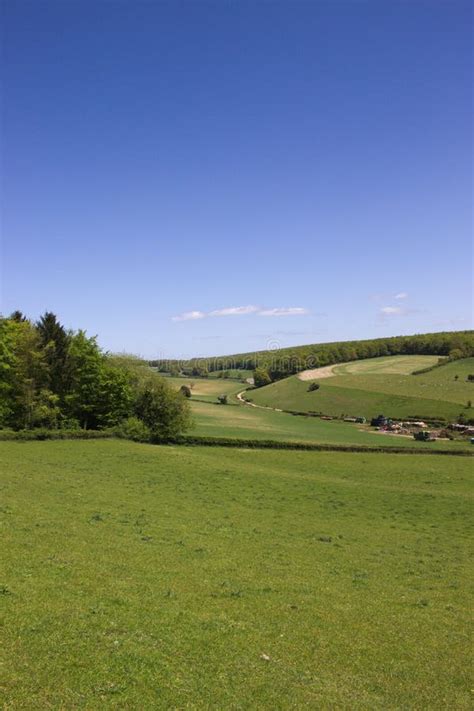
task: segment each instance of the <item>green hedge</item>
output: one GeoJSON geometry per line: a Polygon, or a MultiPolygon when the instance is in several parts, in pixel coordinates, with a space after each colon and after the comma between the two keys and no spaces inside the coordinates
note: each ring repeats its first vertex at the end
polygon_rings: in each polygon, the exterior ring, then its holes
{"type": "MultiPolygon", "coordinates": [[[[395,446],[374,446],[294,442],[286,441],[244,439],[240,438],[183,435],[175,438],[151,438],[149,444],[170,445],[224,447],[254,449],[265,449],[303,451],[332,451],[370,453],[413,454],[426,454],[468,456],[473,456],[474,452],[467,450],[451,450],[420,448],[403,448],[395,446]]],[[[37,429],[20,431],[0,430],[0,441],[26,441],[69,440],[127,439],[118,429],[101,430],[56,430],[37,429]]]]}
{"type": "Polygon", "coordinates": [[[107,439],[119,437],[119,433],[115,429],[105,430],[66,430],[38,428],[39,429],[23,430],[16,431],[12,430],[0,430],[0,441],[10,441],[14,440],[21,441],[29,441],[36,440],[40,441],[47,440],[65,440],[78,439],[82,440],[97,439],[107,439]]]}
{"type": "Polygon", "coordinates": [[[267,440],[255,440],[251,439],[188,435],[170,439],[155,439],[154,444],[228,447],[254,449],[270,449],[304,451],[326,451],[359,452],[369,453],[371,452],[403,454],[432,454],[466,456],[474,456],[474,452],[467,450],[449,450],[421,448],[411,448],[392,446],[388,447],[380,446],[374,446],[314,443],[267,440]]]}

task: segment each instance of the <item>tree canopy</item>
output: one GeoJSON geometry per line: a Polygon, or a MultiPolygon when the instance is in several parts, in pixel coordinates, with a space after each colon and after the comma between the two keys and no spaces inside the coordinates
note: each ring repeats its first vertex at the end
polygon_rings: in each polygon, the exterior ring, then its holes
{"type": "Polygon", "coordinates": [[[368,340],[335,342],[304,345],[272,350],[178,361],[162,360],[149,361],[151,365],[163,372],[169,372],[172,368],[178,371],[196,373],[232,370],[251,370],[264,369],[273,381],[304,370],[350,361],[384,356],[401,355],[437,355],[454,359],[474,356],[474,331],[456,331],[388,337],[368,340]]]}
{"type": "Polygon", "coordinates": [[[111,355],[102,351],[95,337],[91,337],[83,330],[74,331],[66,330],[53,313],[47,311],[35,324],[17,311],[7,318],[0,318],[0,427],[18,430],[40,427],[70,429],[103,429],[123,425],[130,419],[134,420],[129,427],[135,434],[139,428],[143,437],[147,434],[151,439],[171,438],[181,433],[190,425],[189,407],[183,394],[173,391],[164,378],[152,371],[146,362],[129,355],[111,355]]]}

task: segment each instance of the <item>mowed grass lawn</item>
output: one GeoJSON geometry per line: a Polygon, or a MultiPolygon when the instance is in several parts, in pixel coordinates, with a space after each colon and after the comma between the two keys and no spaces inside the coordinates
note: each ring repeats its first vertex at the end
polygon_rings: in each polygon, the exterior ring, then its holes
{"type": "Polygon", "coordinates": [[[143,445],[122,441],[66,442],[0,443],[2,546],[1,550],[2,702],[5,709],[443,709],[469,709],[468,559],[471,521],[471,460],[456,457],[231,450],[143,445]]]}
{"type": "Polygon", "coordinates": [[[294,376],[277,382],[263,388],[249,391],[248,395],[256,404],[294,410],[315,411],[337,416],[344,414],[370,418],[382,413],[387,416],[404,418],[417,417],[456,419],[462,413],[468,417],[474,417],[474,409],[466,407],[469,400],[474,401],[474,383],[467,381],[467,374],[474,372],[474,358],[466,359],[448,364],[425,374],[411,375],[408,368],[420,365],[419,360],[427,357],[421,356],[372,359],[334,367],[334,376],[318,380],[321,389],[311,392],[307,391],[311,381],[303,381],[294,376]]]}

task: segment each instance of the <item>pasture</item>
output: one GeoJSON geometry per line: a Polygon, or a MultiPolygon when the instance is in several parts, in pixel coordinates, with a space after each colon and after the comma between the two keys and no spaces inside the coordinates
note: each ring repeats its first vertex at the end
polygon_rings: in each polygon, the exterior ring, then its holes
{"type": "Polygon", "coordinates": [[[256,404],[292,410],[315,411],[337,416],[344,414],[371,418],[381,413],[396,418],[442,418],[454,421],[462,412],[468,417],[474,417],[474,410],[467,407],[468,400],[474,400],[474,383],[467,381],[467,374],[474,372],[474,358],[453,362],[424,374],[414,375],[403,369],[409,367],[409,359],[416,370],[423,356],[406,356],[363,361],[331,367],[333,375],[320,379],[320,390],[308,392],[309,381],[300,380],[296,375],[247,393],[256,404]]]}
{"type": "Polygon", "coordinates": [[[66,442],[0,443],[2,546],[1,552],[2,662],[2,703],[4,708],[133,709],[265,709],[470,708],[467,664],[471,651],[468,629],[471,505],[470,460],[462,458],[389,455],[229,450],[141,445],[123,441],[66,442]]]}
{"type": "MultiPolygon", "coordinates": [[[[178,390],[183,385],[192,386],[191,406],[194,424],[191,434],[199,436],[207,436],[332,444],[353,444],[357,445],[436,449],[464,449],[472,447],[468,441],[423,443],[416,442],[410,437],[396,437],[376,433],[367,426],[336,421],[326,421],[315,418],[297,416],[268,409],[256,408],[242,404],[235,395],[245,389],[245,385],[232,380],[168,377],[167,381],[178,390]],[[225,406],[216,404],[219,394],[227,394],[230,403],[225,406]]],[[[295,377],[291,377],[264,388],[250,391],[246,394],[257,403],[276,406],[273,393],[275,388],[286,409],[300,409],[301,404],[313,405],[320,392],[307,393],[308,384],[295,377]]],[[[336,415],[340,415],[348,400],[340,401],[338,389],[334,388],[326,395],[329,400],[328,410],[336,415]]],[[[370,392],[362,394],[366,401],[378,396],[370,392]]],[[[392,405],[394,399],[387,396],[387,404],[392,405]]],[[[324,384],[337,378],[324,379],[324,384]]],[[[409,376],[415,378],[425,376],[409,376]]]]}
{"type": "Polygon", "coordinates": [[[474,400],[474,382],[467,380],[469,374],[474,374],[474,358],[467,358],[444,365],[429,372],[407,377],[408,374],[397,373],[390,371],[386,373],[377,370],[367,371],[363,368],[364,360],[353,366],[360,365],[360,369],[346,370],[347,366],[337,366],[334,371],[335,376],[326,382],[329,386],[361,389],[369,391],[380,392],[392,395],[399,395],[439,401],[451,403],[455,403],[459,406],[465,406],[468,400],[474,400]]]}
{"type": "Polygon", "coordinates": [[[244,383],[229,379],[181,377],[166,377],[166,381],[172,385],[175,389],[179,389],[184,385],[190,387],[192,394],[192,398],[213,402],[217,402],[218,395],[226,395],[229,397],[241,391],[247,387],[244,383]]]}
{"type": "Polygon", "coordinates": [[[439,360],[438,356],[414,355],[400,356],[392,356],[363,359],[333,366],[335,374],[361,375],[376,374],[389,374],[408,375],[417,370],[430,367],[436,365],[439,360]]]}
{"type": "Polygon", "coordinates": [[[313,443],[358,445],[380,447],[399,447],[432,450],[460,450],[472,449],[472,445],[467,441],[452,441],[442,440],[434,442],[417,442],[411,437],[392,436],[375,432],[368,426],[337,421],[327,421],[311,417],[296,416],[286,413],[263,409],[241,404],[231,404],[224,406],[201,402],[191,402],[194,426],[190,434],[200,436],[207,436],[313,443]]]}

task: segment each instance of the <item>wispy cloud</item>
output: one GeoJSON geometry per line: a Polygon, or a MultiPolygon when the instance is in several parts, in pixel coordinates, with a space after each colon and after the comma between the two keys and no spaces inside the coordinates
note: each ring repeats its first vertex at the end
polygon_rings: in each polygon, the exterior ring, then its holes
{"type": "Polygon", "coordinates": [[[205,318],[206,314],[200,311],[190,311],[179,315],[171,317],[173,321],[182,321],[197,320],[205,318]]]}
{"type": "Polygon", "coordinates": [[[383,306],[378,312],[378,319],[382,321],[394,317],[407,317],[418,314],[423,313],[428,313],[425,309],[414,308],[410,308],[399,306],[383,306]]]}
{"type": "Polygon", "coordinates": [[[223,317],[255,314],[263,317],[290,316],[296,316],[307,315],[311,312],[307,308],[299,307],[279,307],[269,308],[252,305],[240,306],[227,307],[213,310],[209,312],[204,312],[196,310],[191,311],[172,317],[172,321],[188,321],[197,320],[209,317],[223,317]]]}
{"type": "Polygon", "coordinates": [[[403,309],[400,307],[389,306],[385,306],[380,309],[380,313],[385,316],[395,315],[399,315],[403,313],[403,309]]]}
{"type": "Polygon", "coordinates": [[[399,292],[393,297],[397,300],[402,300],[407,298],[408,297],[408,293],[406,292],[399,292]]]}
{"type": "Polygon", "coordinates": [[[208,314],[211,317],[231,316],[236,315],[243,315],[255,313],[259,312],[259,307],[254,305],[250,305],[244,306],[231,307],[219,309],[212,311],[208,314]]]}
{"type": "Polygon", "coordinates": [[[262,309],[257,312],[259,316],[289,316],[304,315],[308,315],[309,313],[308,309],[301,307],[277,307],[279,308],[262,309]]]}

